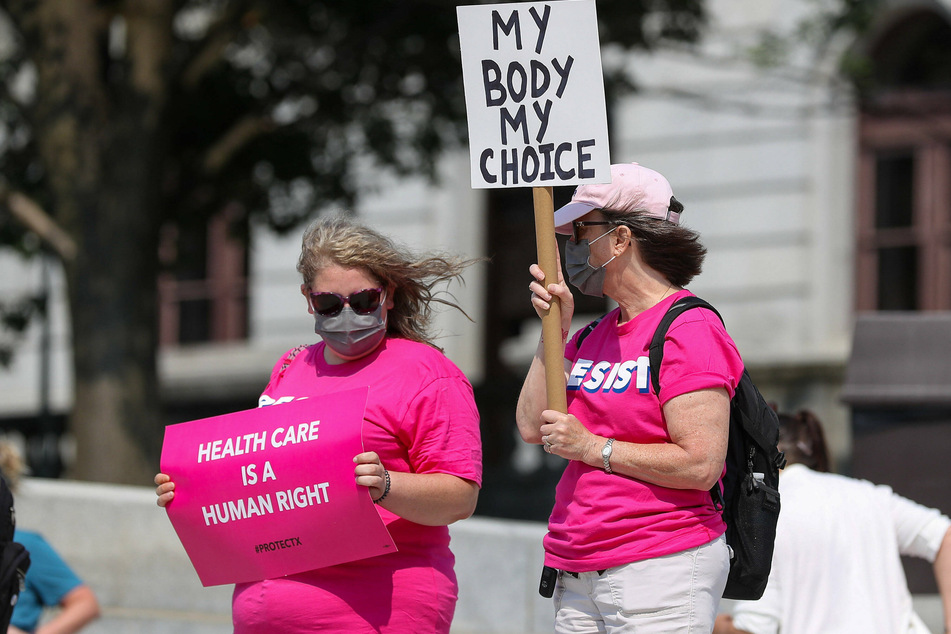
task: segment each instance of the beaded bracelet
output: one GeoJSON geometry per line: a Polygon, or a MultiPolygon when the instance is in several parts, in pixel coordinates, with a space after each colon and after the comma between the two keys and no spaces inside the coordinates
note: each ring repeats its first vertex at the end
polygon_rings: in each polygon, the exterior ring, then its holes
{"type": "Polygon", "coordinates": [[[384,466],[384,471],[385,485],[383,493],[378,499],[373,500],[373,504],[378,504],[382,502],[387,496],[390,491],[391,483],[391,479],[388,471],[384,466]]]}

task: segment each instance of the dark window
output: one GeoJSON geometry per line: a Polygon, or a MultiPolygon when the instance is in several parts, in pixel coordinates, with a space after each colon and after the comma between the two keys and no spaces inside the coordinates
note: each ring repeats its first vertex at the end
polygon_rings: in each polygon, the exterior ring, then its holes
{"type": "Polygon", "coordinates": [[[910,153],[878,155],[876,162],[876,186],[875,206],[876,228],[880,229],[911,226],[913,222],[913,190],[914,158],[910,153]]]}
{"type": "Polygon", "coordinates": [[[160,256],[164,269],[159,281],[160,303],[160,338],[162,345],[177,345],[219,341],[241,340],[247,337],[247,253],[243,214],[224,212],[212,219],[207,225],[187,227],[167,227],[162,237],[160,256]]]}
{"type": "Polygon", "coordinates": [[[919,311],[951,310],[951,27],[945,15],[928,7],[896,13],[896,18],[866,43],[865,74],[855,76],[860,117],[856,259],[856,306],[858,310],[919,311]]]}
{"type": "Polygon", "coordinates": [[[917,291],[918,267],[917,265],[918,251],[915,247],[897,247],[881,249],[878,254],[878,310],[918,310],[917,291]]]}

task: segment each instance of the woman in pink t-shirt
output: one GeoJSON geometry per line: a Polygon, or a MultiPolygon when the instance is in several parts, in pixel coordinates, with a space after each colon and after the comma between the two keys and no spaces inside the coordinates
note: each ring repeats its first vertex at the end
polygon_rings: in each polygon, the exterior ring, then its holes
{"type": "MultiPolygon", "coordinates": [[[[705,252],[696,233],[678,225],[683,206],[674,198],[669,183],[661,174],[634,163],[612,166],[612,183],[578,186],[570,203],[555,212],[556,232],[572,234],[566,245],[567,279],[584,294],[609,297],[618,303],[581,341],[578,334],[566,343],[564,365],[567,389],[567,414],[547,408],[544,346],[540,343],[520,394],[516,415],[521,438],[569,461],[556,490],[556,499],[544,544],[546,568],[558,571],[554,587],[557,632],[711,632],[730,567],[724,524],[709,492],[724,472],[731,398],[743,371],[742,360],[716,314],[703,308],[685,311],[669,327],[659,374],[660,396],[650,389],[649,340],[669,306],[690,293],[684,288],[700,270],[705,252]]],[[[546,275],[533,264],[532,303],[541,316],[556,296],[561,304],[562,329],[566,340],[574,311],[573,297],[559,270],[557,284],[541,285],[546,275]]]]}
{"type": "MultiPolygon", "coordinates": [[[[459,369],[428,339],[433,285],[458,277],[470,262],[447,256],[416,256],[376,232],[339,213],[321,217],[305,231],[298,267],[304,281],[300,288],[323,342],[290,350],[277,363],[259,401],[260,406],[369,386],[369,396],[362,430],[365,451],[354,457],[356,484],[366,486],[398,548],[398,552],[280,578],[236,585],[233,598],[233,621],[236,634],[326,632],[409,634],[448,633],[458,592],[447,525],[473,514],[481,481],[481,443],[478,416],[470,383],[459,369]]],[[[174,498],[174,483],[168,474],[155,476],[159,506],[166,506],[174,498]]],[[[459,307],[440,297],[439,302],[459,307]]]]}

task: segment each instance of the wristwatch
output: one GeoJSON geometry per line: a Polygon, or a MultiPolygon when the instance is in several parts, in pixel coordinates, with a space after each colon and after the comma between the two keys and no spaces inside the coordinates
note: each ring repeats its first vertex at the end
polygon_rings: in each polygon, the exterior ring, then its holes
{"type": "Polygon", "coordinates": [[[613,448],[612,446],[615,441],[615,438],[609,438],[601,450],[601,454],[603,461],[603,467],[605,472],[609,474],[613,473],[610,463],[610,459],[612,454],[613,448]]]}

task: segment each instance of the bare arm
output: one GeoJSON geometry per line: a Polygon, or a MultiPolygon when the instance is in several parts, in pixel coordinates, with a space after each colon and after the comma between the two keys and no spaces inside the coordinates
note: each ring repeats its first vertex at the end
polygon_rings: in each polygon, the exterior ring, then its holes
{"type": "Polygon", "coordinates": [[[79,631],[86,625],[97,618],[100,613],[99,604],[93,591],[86,585],[80,585],[66,594],[60,602],[60,610],[53,618],[36,629],[34,634],[71,634],[79,631]]]}
{"type": "MultiPolygon", "coordinates": [[[[433,526],[444,526],[469,517],[474,512],[480,489],[475,483],[453,475],[436,473],[423,474],[389,471],[390,489],[380,503],[382,507],[405,519],[419,524],[433,526]]],[[[384,493],[386,483],[383,466],[376,452],[363,452],[354,458],[356,484],[369,487],[372,499],[378,500],[384,493]]]]}
{"type": "Polygon", "coordinates": [[[934,572],[943,608],[945,628],[945,632],[951,632],[951,529],[949,529],[945,535],[933,565],[934,572]]]}
{"type": "MultiPolygon", "coordinates": [[[[671,399],[663,407],[671,442],[663,444],[651,444],[615,443],[616,466],[612,455],[612,470],[668,488],[707,490],[715,484],[721,475],[726,455],[730,411],[729,396],[725,389],[707,389],[687,393],[671,399]]],[[[600,445],[597,454],[600,460],[600,445]]]]}
{"type": "MultiPolygon", "coordinates": [[[[519,395],[516,410],[516,421],[520,435],[525,442],[535,444],[542,444],[540,428],[544,424],[542,413],[548,405],[546,373],[544,359],[544,344],[540,341],[519,395]]],[[[567,373],[570,369],[568,361],[564,360],[564,367],[567,379],[567,373]]]]}
{"type": "MultiPolygon", "coordinates": [[[[516,422],[522,439],[527,443],[541,444],[541,434],[539,430],[543,422],[541,414],[547,407],[547,388],[543,342],[540,341],[520,393],[516,410],[516,422]]],[[[569,332],[574,309],[573,297],[559,268],[557,284],[549,284],[546,290],[540,282],[546,277],[539,266],[535,264],[529,269],[535,280],[530,285],[533,307],[540,316],[550,309],[553,296],[559,299],[563,333],[569,332]]],[[[562,360],[566,378],[570,368],[568,360],[562,360]]]]}
{"type": "MultiPolygon", "coordinates": [[[[707,490],[715,484],[722,471],[726,453],[729,418],[729,396],[725,389],[697,390],[674,398],[665,404],[663,409],[671,442],[646,444],[615,441],[610,465],[615,472],[668,488],[707,490]]],[[[540,429],[543,437],[547,436],[553,453],[572,460],[579,460],[596,467],[603,467],[601,451],[607,439],[591,433],[573,416],[547,410],[541,415],[546,422],[540,429]]]]}

